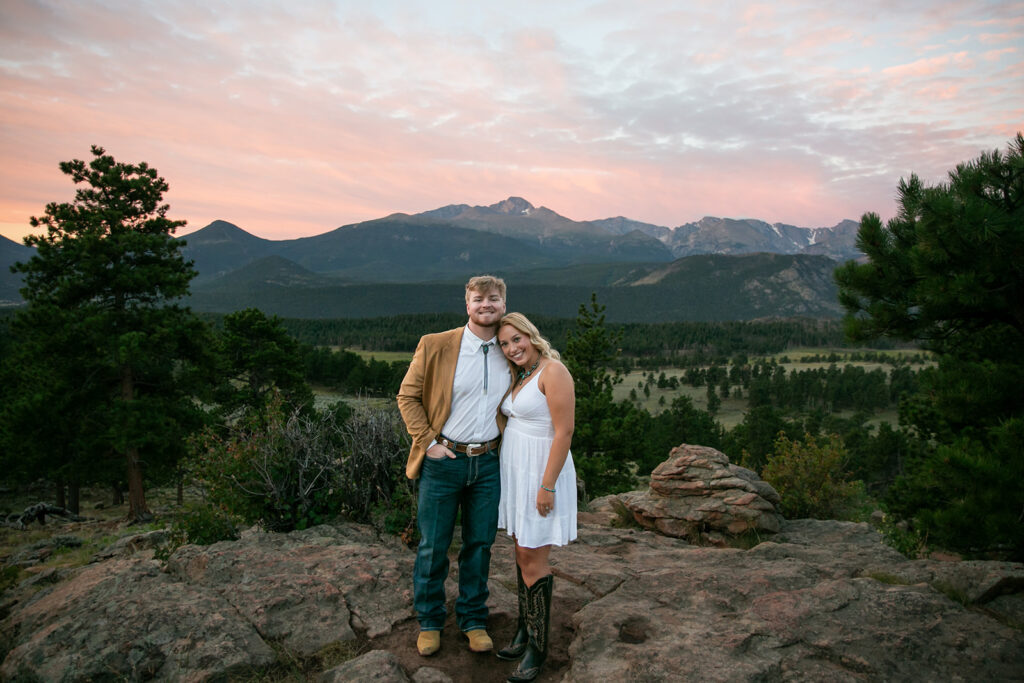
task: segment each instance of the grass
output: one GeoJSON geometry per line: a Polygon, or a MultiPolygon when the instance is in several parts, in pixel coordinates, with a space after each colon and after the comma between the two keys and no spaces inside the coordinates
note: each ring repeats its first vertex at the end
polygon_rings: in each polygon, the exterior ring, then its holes
{"type": "Polygon", "coordinates": [[[942,581],[937,581],[931,584],[935,589],[953,601],[963,606],[968,606],[971,602],[970,598],[966,592],[961,589],[956,587],[949,583],[942,581]]]}
{"type": "MultiPolygon", "coordinates": [[[[164,527],[177,508],[175,488],[147,488],[146,493],[148,506],[159,515],[154,522],[144,525],[130,524],[126,521],[128,512],[127,504],[110,505],[111,492],[104,488],[83,488],[80,497],[80,515],[86,521],[70,521],[60,517],[47,516],[45,525],[41,526],[33,520],[24,531],[0,526],[0,565],[19,552],[36,543],[60,536],[76,537],[82,543],[76,547],[56,547],[39,563],[26,567],[7,568],[0,580],[0,590],[6,590],[32,575],[48,569],[61,568],[75,568],[89,564],[95,554],[120,538],[164,527]]],[[[14,492],[9,490],[0,496],[0,510],[5,514],[20,512],[28,506],[41,501],[52,502],[55,494],[49,489],[34,489],[26,491],[14,492]]]]}
{"type": "Polygon", "coordinates": [[[881,583],[888,585],[911,585],[909,582],[893,574],[885,572],[873,572],[867,575],[873,579],[881,583]]]}

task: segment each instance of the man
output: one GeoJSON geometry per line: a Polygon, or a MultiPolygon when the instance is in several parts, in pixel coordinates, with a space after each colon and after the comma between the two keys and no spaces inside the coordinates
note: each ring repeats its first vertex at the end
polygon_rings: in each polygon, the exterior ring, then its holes
{"type": "Polygon", "coordinates": [[[459,556],[459,596],[455,605],[457,626],[468,638],[472,652],[489,652],[494,646],[486,631],[489,565],[497,524],[497,509],[500,496],[499,441],[505,418],[498,410],[511,381],[511,372],[495,338],[505,307],[506,283],[492,275],[470,278],[465,290],[468,323],[463,327],[422,337],[398,394],[398,406],[413,441],[405,471],[410,480],[419,477],[418,522],[421,537],[414,568],[414,604],[420,624],[417,648],[424,657],[437,652],[446,615],[444,583],[449,569],[448,554],[457,515],[461,507],[462,544],[459,556]]]}

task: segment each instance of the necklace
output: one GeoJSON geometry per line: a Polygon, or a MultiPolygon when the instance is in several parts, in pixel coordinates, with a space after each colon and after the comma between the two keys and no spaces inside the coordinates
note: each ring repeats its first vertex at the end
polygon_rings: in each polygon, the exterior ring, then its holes
{"type": "Polygon", "coordinates": [[[521,386],[524,382],[536,369],[540,362],[540,358],[533,364],[529,370],[524,370],[520,369],[517,375],[518,379],[517,386],[521,386]]]}

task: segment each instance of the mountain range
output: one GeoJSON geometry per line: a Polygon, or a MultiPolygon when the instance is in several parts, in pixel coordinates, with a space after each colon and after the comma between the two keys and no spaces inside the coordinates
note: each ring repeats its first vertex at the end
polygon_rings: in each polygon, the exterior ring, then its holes
{"type": "MultiPolygon", "coordinates": [[[[189,304],[198,311],[228,312],[251,305],[284,317],[370,317],[395,314],[463,310],[462,285],[471,274],[492,273],[506,277],[518,310],[573,318],[579,305],[597,291],[611,321],[728,320],[786,316],[834,317],[840,313],[831,274],[838,261],[862,257],[855,244],[858,223],[847,219],[829,228],[805,228],[751,219],[708,218],[671,228],[620,217],[578,222],[516,196],[488,206],[450,205],[417,214],[398,213],[298,239],[268,241],[220,219],[184,237],[183,253],[198,269],[189,304]]],[[[7,239],[0,243],[0,267],[24,258],[32,251],[7,239]]],[[[16,300],[17,280],[0,276],[0,299],[16,300]]]]}
{"type": "Polygon", "coordinates": [[[593,221],[575,221],[515,196],[489,206],[451,205],[413,215],[397,213],[378,219],[344,226],[316,236],[276,241],[258,238],[225,221],[216,221],[186,237],[185,256],[193,259],[200,274],[196,284],[203,284],[266,256],[280,256],[310,271],[354,282],[417,282],[436,279],[460,279],[466,274],[500,270],[505,272],[598,263],[657,263],[700,254],[748,254],[757,252],[824,255],[838,261],[861,257],[855,243],[858,224],[847,219],[830,228],[804,228],[749,219],[704,218],[672,229],[619,217],[593,221]]]}

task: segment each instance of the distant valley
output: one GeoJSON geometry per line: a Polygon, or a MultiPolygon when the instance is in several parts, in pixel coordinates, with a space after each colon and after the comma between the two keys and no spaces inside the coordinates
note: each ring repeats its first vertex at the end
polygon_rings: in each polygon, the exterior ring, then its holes
{"type": "MultiPolygon", "coordinates": [[[[463,310],[462,283],[471,274],[492,273],[505,277],[510,286],[510,308],[540,314],[571,318],[594,291],[606,306],[609,320],[624,322],[656,322],[662,320],[740,320],[769,317],[834,317],[840,314],[831,273],[839,261],[862,257],[855,244],[857,222],[847,220],[828,228],[803,228],[754,220],[708,218],[672,228],[620,218],[577,222],[515,196],[489,206],[450,205],[415,215],[397,214],[340,228],[315,236],[289,240],[267,240],[250,234],[229,222],[217,221],[185,237],[184,257],[193,260],[199,276],[194,280],[189,304],[197,311],[227,312],[251,306],[285,317],[310,318],[372,317],[399,314],[463,310]]],[[[32,251],[8,240],[0,243],[0,264],[7,278],[0,277],[0,300],[17,301],[17,280],[6,273],[8,263],[26,258],[32,251]]]]}

